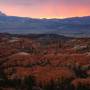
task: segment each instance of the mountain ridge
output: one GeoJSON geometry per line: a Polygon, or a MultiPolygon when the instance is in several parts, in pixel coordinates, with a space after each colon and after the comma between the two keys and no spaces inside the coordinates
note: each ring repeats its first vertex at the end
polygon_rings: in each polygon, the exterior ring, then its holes
{"type": "Polygon", "coordinates": [[[0,19],[0,33],[4,33],[17,34],[49,34],[47,33],[52,34],[57,34],[66,36],[77,37],[90,37],[90,16],[80,17],[65,18],[63,19],[37,19],[25,17],[9,16],[8,16],[5,14],[1,12],[0,19]]]}

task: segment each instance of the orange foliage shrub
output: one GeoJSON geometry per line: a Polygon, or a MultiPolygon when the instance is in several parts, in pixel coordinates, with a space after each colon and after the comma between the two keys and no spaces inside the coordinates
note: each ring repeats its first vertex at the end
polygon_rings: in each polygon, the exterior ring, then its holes
{"type": "Polygon", "coordinates": [[[86,79],[78,78],[80,79],[76,78],[78,79],[73,80],[71,84],[72,84],[75,89],[76,90],[78,89],[76,88],[84,87],[85,88],[89,88],[90,90],[90,78],[84,78],[86,79]]]}

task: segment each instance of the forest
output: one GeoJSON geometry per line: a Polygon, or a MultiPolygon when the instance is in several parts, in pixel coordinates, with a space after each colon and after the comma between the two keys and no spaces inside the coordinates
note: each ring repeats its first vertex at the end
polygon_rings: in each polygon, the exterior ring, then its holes
{"type": "Polygon", "coordinates": [[[32,35],[23,35],[1,34],[0,32],[0,90],[90,90],[90,38],[78,38],[66,37],[55,34],[50,34],[36,35],[30,34],[32,35]]]}

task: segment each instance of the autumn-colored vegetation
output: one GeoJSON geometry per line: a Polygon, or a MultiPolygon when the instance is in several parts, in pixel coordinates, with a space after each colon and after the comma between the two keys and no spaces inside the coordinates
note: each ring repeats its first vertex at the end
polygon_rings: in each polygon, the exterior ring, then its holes
{"type": "Polygon", "coordinates": [[[3,35],[5,36],[0,36],[0,90],[90,90],[90,38],[64,38],[55,38],[49,37],[48,39],[40,37],[36,37],[12,35],[3,35]]]}

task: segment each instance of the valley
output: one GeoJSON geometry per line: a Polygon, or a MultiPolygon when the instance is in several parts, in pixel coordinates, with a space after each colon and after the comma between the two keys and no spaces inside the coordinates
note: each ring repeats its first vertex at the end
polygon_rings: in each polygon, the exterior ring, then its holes
{"type": "Polygon", "coordinates": [[[25,35],[30,34],[55,34],[71,37],[90,37],[90,16],[76,17],[67,18],[61,19],[55,19],[57,18],[50,19],[46,19],[44,18],[40,19],[36,18],[35,20],[35,18],[21,17],[13,16],[9,16],[4,13],[0,12],[0,33],[4,33],[17,34],[25,34],[23,35],[27,34],[25,35]]]}

